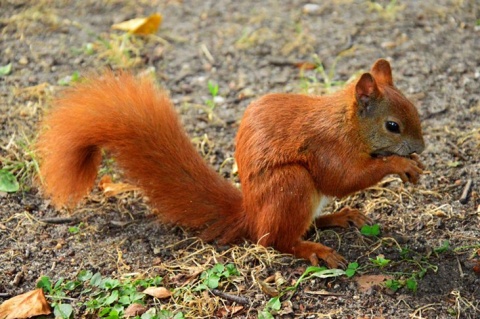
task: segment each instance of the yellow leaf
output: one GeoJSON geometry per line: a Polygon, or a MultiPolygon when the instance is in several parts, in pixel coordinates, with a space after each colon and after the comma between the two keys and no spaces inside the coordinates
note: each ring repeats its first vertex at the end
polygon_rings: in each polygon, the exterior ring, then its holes
{"type": "Polygon", "coordinates": [[[169,290],[163,287],[148,287],[142,292],[148,295],[152,296],[159,299],[162,299],[170,297],[172,294],[169,290]]]}
{"type": "Polygon", "coordinates": [[[135,34],[143,34],[143,35],[155,33],[158,29],[162,21],[162,17],[159,13],[155,13],[146,18],[136,18],[112,25],[112,29],[120,30],[135,34]]]}
{"type": "Polygon", "coordinates": [[[103,191],[104,195],[108,197],[112,197],[125,192],[139,190],[139,188],[133,185],[125,183],[116,183],[112,182],[111,177],[107,175],[103,176],[105,177],[102,177],[99,183],[99,188],[103,191]]]}
{"type": "Polygon", "coordinates": [[[47,315],[51,313],[51,310],[46,300],[42,289],[37,289],[14,297],[6,301],[0,305],[0,318],[10,319],[19,318],[19,319],[28,318],[41,315],[47,315]]]}

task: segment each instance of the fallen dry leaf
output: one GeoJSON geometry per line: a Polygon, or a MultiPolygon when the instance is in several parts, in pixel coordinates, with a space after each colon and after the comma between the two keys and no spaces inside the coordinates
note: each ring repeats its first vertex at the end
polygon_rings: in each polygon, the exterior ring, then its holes
{"type": "Polygon", "coordinates": [[[28,318],[41,315],[47,315],[51,313],[51,309],[46,300],[42,289],[41,288],[16,296],[6,301],[0,305],[0,318],[4,319],[12,319],[16,318],[20,319],[24,318],[28,318]]]}
{"type": "Polygon", "coordinates": [[[480,275],[480,260],[476,260],[476,264],[474,265],[472,269],[473,269],[474,272],[478,275],[480,275]]]}
{"type": "Polygon", "coordinates": [[[155,33],[158,29],[162,21],[162,17],[159,13],[155,13],[146,18],[136,18],[112,25],[112,29],[120,30],[135,34],[139,34],[143,35],[155,33]]]}
{"type": "Polygon", "coordinates": [[[226,306],[219,309],[218,310],[216,314],[218,318],[221,318],[230,317],[235,314],[242,310],[243,310],[243,306],[226,306]]]}
{"type": "Polygon", "coordinates": [[[361,292],[365,292],[369,290],[372,286],[378,285],[388,279],[390,279],[393,277],[382,275],[364,275],[356,278],[356,281],[358,285],[361,292]]]}
{"type": "Polygon", "coordinates": [[[140,316],[146,312],[148,308],[140,304],[136,304],[134,303],[127,307],[127,308],[124,313],[125,317],[129,318],[130,317],[140,316]]]}
{"type": "Polygon", "coordinates": [[[316,69],[318,65],[315,64],[315,63],[304,61],[300,62],[296,62],[295,61],[294,66],[302,70],[312,70],[316,69]]]}
{"type": "Polygon", "coordinates": [[[261,288],[262,292],[272,297],[275,297],[279,295],[279,293],[277,289],[267,284],[266,281],[259,280],[257,277],[257,282],[258,282],[261,288]]]}
{"type": "Polygon", "coordinates": [[[112,182],[111,177],[107,175],[104,175],[99,182],[99,188],[103,191],[104,195],[108,197],[112,197],[120,194],[126,192],[131,191],[140,190],[139,188],[133,185],[125,183],[116,183],[112,182]]]}
{"type": "Polygon", "coordinates": [[[163,287],[148,287],[142,292],[148,295],[152,296],[159,299],[162,299],[170,297],[172,294],[169,290],[163,287]]]}

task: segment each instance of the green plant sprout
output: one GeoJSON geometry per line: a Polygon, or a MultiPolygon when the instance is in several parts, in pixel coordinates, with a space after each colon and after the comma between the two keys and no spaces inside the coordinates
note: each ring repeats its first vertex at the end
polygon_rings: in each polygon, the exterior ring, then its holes
{"type": "Polygon", "coordinates": [[[405,7],[405,4],[397,4],[397,0],[391,0],[389,3],[384,6],[383,6],[379,3],[374,1],[370,1],[368,2],[369,10],[371,11],[375,11],[381,16],[386,19],[390,20],[394,20],[398,12],[402,11],[405,7]]]}
{"type": "Polygon", "coordinates": [[[235,276],[239,276],[240,274],[236,268],[235,265],[231,264],[224,265],[222,264],[215,264],[212,268],[205,271],[200,275],[201,283],[193,291],[202,291],[208,289],[214,289],[218,288],[222,280],[226,280],[228,281],[231,277],[235,276]]]}
{"type": "Polygon", "coordinates": [[[441,246],[438,247],[434,249],[434,252],[438,254],[446,252],[449,250],[450,250],[450,242],[448,240],[444,240],[441,246]]]}
{"type": "Polygon", "coordinates": [[[66,76],[58,81],[58,84],[62,86],[67,86],[73,83],[75,83],[79,81],[80,79],[80,73],[77,71],[75,71],[71,74],[73,75],[66,76]]]}
{"type": "Polygon", "coordinates": [[[207,106],[211,108],[212,110],[214,109],[216,105],[215,98],[218,96],[219,86],[218,84],[210,80],[207,82],[208,88],[211,98],[209,98],[206,102],[207,106]]]}
{"type": "Polygon", "coordinates": [[[375,265],[381,268],[387,267],[386,266],[392,261],[383,257],[385,256],[381,255],[378,255],[375,259],[371,258],[368,259],[375,265]]]}
{"type": "Polygon", "coordinates": [[[290,286],[284,289],[276,296],[270,299],[266,304],[264,309],[259,312],[259,318],[271,319],[281,308],[281,304],[280,300],[285,294],[290,293],[289,297],[287,299],[289,301],[292,297],[294,293],[298,288],[301,283],[313,278],[326,278],[337,277],[345,274],[345,271],[340,269],[329,269],[325,267],[311,266],[306,269],[293,286],[290,286]]]}
{"type": "MultiPolygon", "coordinates": [[[[121,280],[104,277],[99,273],[94,274],[90,271],[82,270],[75,280],[66,280],[62,277],[53,284],[52,280],[48,277],[44,276],[37,282],[37,287],[42,289],[47,293],[46,297],[50,300],[56,318],[71,318],[74,316],[72,303],[77,300],[71,296],[81,296],[88,295],[89,299],[85,302],[76,305],[85,307],[88,314],[93,314],[100,318],[108,318],[113,319],[122,317],[126,308],[133,303],[145,304],[146,295],[138,290],[154,286],[159,286],[162,282],[162,278],[158,276],[151,279],[141,279],[133,280],[129,278],[121,280]]],[[[150,311],[147,315],[143,314],[141,318],[150,318],[154,319],[163,318],[174,318],[178,319],[183,318],[183,313],[174,314],[162,311],[157,314],[150,311]]]]}
{"type": "Polygon", "coordinates": [[[280,312],[281,306],[280,298],[279,296],[271,298],[266,304],[265,307],[262,311],[259,312],[258,317],[260,319],[272,319],[274,318],[273,314],[276,314],[279,310],[280,312]]]}
{"type": "Polygon", "coordinates": [[[341,59],[342,55],[338,55],[334,60],[332,64],[328,70],[326,70],[323,63],[317,55],[313,56],[314,63],[316,66],[314,70],[314,74],[309,76],[305,76],[305,70],[300,68],[300,86],[306,93],[310,93],[311,88],[315,89],[319,87],[320,93],[329,93],[333,92],[335,87],[339,87],[344,85],[345,81],[336,81],[334,80],[337,63],[341,59]],[[319,81],[318,78],[322,78],[322,82],[319,81]]]}
{"type": "Polygon", "coordinates": [[[364,225],[360,230],[361,234],[365,236],[371,236],[371,237],[380,235],[380,226],[379,224],[376,224],[372,225],[364,225]]]}
{"type": "Polygon", "coordinates": [[[359,264],[356,262],[352,263],[349,263],[346,270],[345,271],[345,275],[349,278],[353,277],[356,273],[359,268],[359,264]]]}
{"type": "Polygon", "coordinates": [[[25,137],[24,140],[11,144],[14,146],[10,147],[8,156],[0,156],[0,162],[2,166],[0,170],[0,191],[9,192],[15,192],[22,188],[24,189],[30,185],[32,180],[35,175],[39,176],[39,166],[34,153],[30,148],[32,142],[25,137]]]}

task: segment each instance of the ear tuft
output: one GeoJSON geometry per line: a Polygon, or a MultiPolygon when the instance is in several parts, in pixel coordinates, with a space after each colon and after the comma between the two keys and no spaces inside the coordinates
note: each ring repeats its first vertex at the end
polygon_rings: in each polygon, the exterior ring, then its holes
{"type": "Polygon", "coordinates": [[[373,76],[378,83],[386,84],[390,86],[393,86],[393,81],[391,68],[390,64],[387,60],[383,59],[380,59],[376,61],[372,67],[371,72],[373,76]]]}

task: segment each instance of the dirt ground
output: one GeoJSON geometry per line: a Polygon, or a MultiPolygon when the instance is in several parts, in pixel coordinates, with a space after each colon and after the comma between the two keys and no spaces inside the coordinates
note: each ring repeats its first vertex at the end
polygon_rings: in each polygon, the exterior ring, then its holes
{"type": "MultiPolygon", "coordinates": [[[[42,195],[31,154],[31,143],[37,134],[38,122],[55,95],[72,76],[107,67],[132,69],[137,73],[153,70],[159,84],[168,90],[192,139],[202,145],[208,161],[227,178],[231,178],[235,136],[241,116],[250,101],[268,92],[324,93],[331,86],[369,68],[377,58],[387,58],[392,64],[395,84],[417,105],[420,112],[427,146],[421,157],[428,169],[417,186],[402,185],[397,177],[390,177],[377,186],[336,203],[330,210],[347,204],[364,210],[382,229],[381,237],[372,239],[361,235],[357,229],[312,231],[309,236],[336,249],[351,262],[356,261],[363,267],[354,278],[312,279],[302,283],[294,294],[284,298],[278,318],[480,318],[480,195],[480,3],[475,0],[376,1],[352,0],[318,1],[317,6],[296,0],[234,1],[128,1],[0,0],[0,66],[12,64],[11,74],[0,76],[0,165],[20,163],[15,171],[23,187],[16,193],[0,193],[0,301],[33,289],[39,276],[74,278],[82,268],[118,278],[127,273],[138,273],[147,276],[161,275],[169,288],[175,289],[175,279],[196,269],[207,269],[217,262],[235,263],[241,275],[236,286],[224,286],[226,292],[249,299],[232,317],[255,318],[270,298],[259,282],[278,272],[292,285],[309,265],[304,261],[280,255],[248,243],[241,247],[226,247],[201,243],[190,231],[158,223],[141,194],[136,192],[107,199],[97,188],[74,212],[56,211],[42,195]],[[121,31],[111,30],[111,24],[160,12],[164,20],[155,37],[127,39],[121,31]],[[401,280],[423,271],[416,293],[404,287],[395,292],[381,285],[367,286],[358,279],[370,275],[389,276],[401,280]],[[218,83],[219,93],[213,113],[204,108],[209,97],[208,80],[218,83]],[[316,70],[300,70],[298,62],[323,63],[327,76],[316,70]],[[392,261],[384,268],[375,267],[369,260],[381,255],[392,261]],[[48,218],[71,217],[73,224],[46,223],[48,218]],[[79,233],[68,232],[71,225],[81,225],[79,233]],[[450,246],[444,251],[439,249],[447,240],[450,246]],[[464,190],[468,196],[460,202],[464,190]]],[[[166,300],[160,306],[184,313],[188,317],[220,317],[218,309],[166,300]]],[[[203,300],[230,306],[233,301],[207,294],[203,300]]],[[[107,163],[103,169],[121,180],[119,171],[107,163]]],[[[76,308],[75,318],[83,316],[82,309],[76,308]]]]}

